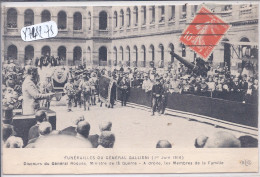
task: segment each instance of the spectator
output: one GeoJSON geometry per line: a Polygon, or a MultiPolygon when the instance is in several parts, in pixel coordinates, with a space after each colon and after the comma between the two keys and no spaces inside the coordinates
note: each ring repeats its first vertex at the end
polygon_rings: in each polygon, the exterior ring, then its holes
{"type": "Polygon", "coordinates": [[[23,142],[22,138],[13,136],[10,136],[6,141],[4,147],[7,148],[22,148],[23,146],[23,142]]]}
{"type": "Polygon", "coordinates": [[[203,135],[199,136],[199,137],[195,139],[195,144],[193,145],[197,148],[203,148],[205,145],[208,139],[208,137],[203,135]]]}
{"type": "Polygon", "coordinates": [[[3,124],[2,127],[3,131],[1,132],[3,132],[2,139],[3,137],[3,142],[7,142],[5,141],[11,136],[15,134],[13,126],[8,124],[3,124]]]}
{"type": "Polygon", "coordinates": [[[172,147],[171,143],[167,140],[159,140],[156,145],[156,148],[172,148],[172,147]]]}
{"type": "MultiPolygon", "coordinates": [[[[212,136],[208,137],[208,138],[204,136],[204,137],[202,136],[196,139],[198,147],[211,148],[237,148],[241,147],[240,141],[232,134],[227,132],[221,131],[214,133],[212,136]]],[[[196,143],[195,141],[195,145],[196,147],[196,143]]]]}
{"type": "Polygon", "coordinates": [[[29,140],[28,144],[32,144],[34,143],[39,139],[44,137],[48,135],[52,132],[52,127],[50,123],[48,122],[44,122],[40,123],[38,130],[39,128],[39,135],[40,133],[39,137],[29,140]]]}
{"type": "Polygon", "coordinates": [[[78,124],[76,129],[77,133],[76,137],[83,139],[87,139],[89,135],[90,128],[90,124],[86,121],[80,121],[78,124]]]}
{"type": "Polygon", "coordinates": [[[111,131],[112,126],[112,122],[108,121],[109,122],[102,122],[99,126],[99,128],[101,132],[104,131],[111,131]]]}
{"type": "Polygon", "coordinates": [[[241,145],[242,148],[257,148],[258,146],[258,141],[257,139],[252,137],[253,136],[244,135],[246,136],[240,136],[239,138],[241,145]]]}
{"type": "Polygon", "coordinates": [[[60,131],[60,134],[69,135],[76,136],[77,133],[76,128],[78,124],[80,121],[84,121],[85,119],[83,115],[80,116],[75,120],[74,125],[68,127],[60,131]]]}
{"type": "Polygon", "coordinates": [[[39,132],[39,126],[42,122],[47,120],[47,116],[45,111],[41,110],[39,111],[37,111],[35,115],[35,116],[37,123],[33,126],[30,128],[28,136],[28,140],[29,140],[39,137],[40,133],[39,132]]]}
{"type": "Polygon", "coordinates": [[[113,148],[115,141],[115,135],[109,131],[105,131],[101,132],[101,134],[99,138],[99,144],[98,148],[113,148]]]}

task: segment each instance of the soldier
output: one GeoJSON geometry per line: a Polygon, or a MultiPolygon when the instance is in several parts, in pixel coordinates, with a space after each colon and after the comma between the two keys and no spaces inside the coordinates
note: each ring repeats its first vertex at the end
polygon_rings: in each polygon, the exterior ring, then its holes
{"type": "Polygon", "coordinates": [[[89,109],[90,104],[91,90],[90,82],[89,84],[89,79],[85,74],[84,79],[80,84],[79,87],[80,88],[83,99],[84,110],[86,111],[86,108],[87,106],[89,111],[90,107],[89,109]]]}
{"type": "Polygon", "coordinates": [[[202,96],[209,96],[208,87],[208,86],[206,82],[205,78],[202,78],[200,86],[200,92],[202,96]]]}
{"type": "Polygon", "coordinates": [[[152,90],[152,116],[153,116],[155,111],[157,110],[160,116],[159,104],[160,105],[162,95],[163,89],[162,85],[160,83],[160,79],[158,78],[156,78],[156,83],[153,85],[152,90]]]}
{"type": "Polygon", "coordinates": [[[79,75],[77,76],[76,77],[74,81],[75,92],[74,103],[75,104],[74,107],[77,107],[78,104],[81,109],[81,89],[79,87],[81,80],[79,75]]]}
{"type": "Polygon", "coordinates": [[[98,91],[98,80],[96,76],[96,73],[92,72],[91,74],[91,78],[89,80],[91,88],[91,105],[96,105],[96,95],[98,94],[97,89],[98,91]]]}
{"type": "Polygon", "coordinates": [[[168,96],[170,85],[170,81],[168,80],[161,79],[161,83],[163,87],[162,96],[161,105],[161,109],[160,107],[161,111],[161,114],[165,114],[165,110],[167,105],[168,100],[168,96]]]}
{"type": "Polygon", "coordinates": [[[67,109],[68,107],[67,111],[69,112],[72,111],[71,106],[72,108],[72,103],[75,93],[75,89],[73,84],[73,80],[70,76],[68,79],[68,83],[66,83],[63,90],[64,90],[64,92],[67,96],[67,109]]]}
{"type": "MultiPolygon", "coordinates": [[[[45,94],[47,93],[51,93],[53,90],[53,86],[51,82],[51,78],[50,77],[46,77],[44,83],[43,81],[40,85],[40,89],[41,93],[45,94]]],[[[50,104],[50,99],[43,99],[45,100],[41,100],[41,106],[44,107],[48,108],[49,110],[50,104]]]]}
{"type": "Polygon", "coordinates": [[[122,106],[126,106],[127,97],[128,95],[130,85],[126,78],[125,74],[122,79],[119,83],[119,87],[121,91],[121,104],[122,106]]]}
{"type": "Polygon", "coordinates": [[[242,101],[241,97],[241,93],[242,89],[240,83],[239,84],[239,79],[237,78],[235,78],[234,81],[231,86],[232,98],[230,98],[234,101],[242,101]]]}

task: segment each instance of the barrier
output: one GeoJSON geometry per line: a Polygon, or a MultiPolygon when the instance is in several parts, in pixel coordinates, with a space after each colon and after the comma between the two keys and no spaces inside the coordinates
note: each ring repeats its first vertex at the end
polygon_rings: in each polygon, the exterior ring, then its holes
{"type": "MultiPolygon", "coordinates": [[[[230,122],[244,125],[252,127],[258,127],[258,104],[248,104],[227,100],[220,99],[194,95],[186,94],[173,93],[168,95],[168,101],[167,108],[170,109],[175,110],[192,113],[206,116],[230,122]]],[[[151,93],[145,93],[145,91],[140,88],[131,88],[130,93],[128,99],[129,102],[150,107],[151,105],[151,93]]],[[[120,90],[118,93],[120,94],[120,90]]]]}

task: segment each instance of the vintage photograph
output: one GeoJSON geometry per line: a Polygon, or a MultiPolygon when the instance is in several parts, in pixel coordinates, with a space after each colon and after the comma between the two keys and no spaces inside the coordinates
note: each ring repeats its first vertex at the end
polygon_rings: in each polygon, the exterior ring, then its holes
{"type": "Polygon", "coordinates": [[[43,4],[19,5],[19,3],[1,3],[1,17],[2,99],[2,149],[12,148],[55,149],[77,148],[150,149],[163,148],[174,149],[219,148],[258,148],[258,42],[259,37],[258,30],[259,10],[258,3],[249,2],[239,3],[181,3],[169,2],[161,5],[154,2],[128,5],[80,5],[64,5],[61,1],[59,5],[43,4]]]}

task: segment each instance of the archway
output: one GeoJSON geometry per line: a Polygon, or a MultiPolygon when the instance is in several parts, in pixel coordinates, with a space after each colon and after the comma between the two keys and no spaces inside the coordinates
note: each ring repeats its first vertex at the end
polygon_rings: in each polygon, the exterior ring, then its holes
{"type": "Polygon", "coordinates": [[[76,12],[75,14],[74,12],[73,19],[73,30],[81,30],[82,28],[82,14],[80,12],[76,12]]]}
{"type": "Polygon", "coordinates": [[[74,64],[78,65],[79,64],[80,64],[82,57],[82,51],[81,47],[78,46],[74,48],[73,53],[73,60],[74,64]]]}
{"type": "Polygon", "coordinates": [[[66,47],[62,46],[61,45],[58,49],[58,57],[63,60],[65,61],[66,59],[66,47]]]}
{"type": "Polygon", "coordinates": [[[165,67],[164,66],[164,47],[161,43],[159,46],[159,52],[160,58],[159,65],[157,65],[161,68],[165,67]]]}
{"type": "Polygon", "coordinates": [[[50,56],[51,54],[51,50],[49,46],[44,46],[42,49],[41,54],[44,56],[50,56]]]}
{"type": "Polygon", "coordinates": [[[99,29],[102,30],[106,30],[107,28],[107,13],[104,11],[103,11],[99,13],[99,29]]]}
{"type": "Polygon", "coordinates": [[[172,64],[174,61],[174,55],[173,57],[174,50],[174,46],[171,42],[169,45],[168,51],[169,53],[169,57],[172,59],[170,60],[172,64]]]}
{"type": "Polygon", "coordinates": [[[29,45],[25,47],[25,55],[24,59],[27,60],[35,58],[34,57],[34,47],[30,45],[29,45]]]}
{"type": "Polygon", "coordinates": [[[10,9],[8,9],[7,14],[7,27],[10,28],[17,28],[17,13],[16,9],[12,8],[10,9]]]}
{"type": "Polygon", "coordinates": [[[48,10],[44,10],[41,14],[41,22],[46,22],[51,20],[51,15],[49,11],[48,10]]]}
{"type": "MultiPolygon", "coordinates": [[[[226,63],[226,67],[227,66],[229,71],[230,71],[231,59],[231,45],[228,43],[224,43],[224,66],[226,63]]],[[[230,41],[227,39],[223,39],[224,42],[230,41]]]]}
{"type": "Polygon", "coordinates": [[[14,45],[10,45],[8,48],[7,56],[9,57],[7,57],[9,61],[9,59],[13,59],[11,60],[15,59],[16,61],[17,57],[17,47],[14,45]]]}
{"type": "Polygon", "coordinates": [[[31,9],[27,9],[24,13],[24,26],[29,26],[34,24],[34,13],[31,9]]]}
{"type": "Polygon", "coordinates": [[[67,27],[67,16],[66,12],[62,11],[61,10],[58,14],[58,29],[66,29],[67,27]]]}
{"type": "Polygon", "coordinates": [[[106,66],[107,64],[107,48],[104,46],[103,46],[99,48],[99,65],[102,66],[106,66]]]}

